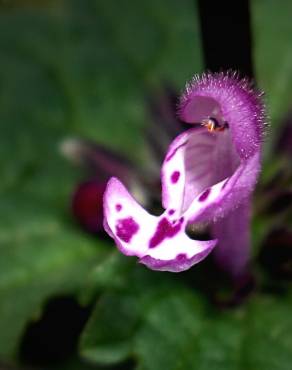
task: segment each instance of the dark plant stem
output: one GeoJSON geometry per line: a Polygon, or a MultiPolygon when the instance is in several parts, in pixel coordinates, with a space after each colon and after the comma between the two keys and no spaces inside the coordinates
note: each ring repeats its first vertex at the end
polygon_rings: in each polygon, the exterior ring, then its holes
{"type": "MultiPolygon", "coordinates": [[[[241,76],[254,77],[252,58],[252,45],[249,0],[228,1],[224,0],[217,1],[211,0],[197,0],[201,31],[202,44],[204,57],[205,67],[209,71],[214,72],[231,69],[240,72],[241,76]]],[[[249,267],[250,252],[248,243],[249,235],[246,235],[245,239],[233,245],[220,246],[214,255],[218,266],[225,270],[236,284],[241,281],[243,276],[248,275],[249,267]]],[[[249,223],[249,217],[244,222],[249,223]]],[[[249,226],[246,226],[247,231],[249,226]]]]}
{"type": "Polygon", "coordinates": [[[238,71],[245,76],[254,77],[252,59],[252,46],[250,20],[249,0],[228,1],[224,0],[217,1],[211,0],[198,0],[198,5],[205,65],[206,69],[214,72],[222,70],[232,69],[238,71]]]}

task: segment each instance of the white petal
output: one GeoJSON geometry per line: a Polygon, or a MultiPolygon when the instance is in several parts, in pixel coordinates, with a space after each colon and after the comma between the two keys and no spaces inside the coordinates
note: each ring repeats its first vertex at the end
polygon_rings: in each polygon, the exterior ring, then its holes
{"type": "Polygon", "coordinates": [[[205,257],[212,249],[215,245],[217,241],[198,241],[190,239],[186,234],[185,230],[188,220],[183,217],[177,219],[175,214],[168,210],[158,217],[151,215],[147,212],[134,200],[120,181],[113,177],[109,182],[104,197],[104,204],[105,226],[106,230],[115,240],[117,245],[121,252],[127,255],[134,255],[140,258],[141,262],[154,269],[162,270],[161,263],[164,270],[173,271],[181,271],[190,267],[205,257]]]}

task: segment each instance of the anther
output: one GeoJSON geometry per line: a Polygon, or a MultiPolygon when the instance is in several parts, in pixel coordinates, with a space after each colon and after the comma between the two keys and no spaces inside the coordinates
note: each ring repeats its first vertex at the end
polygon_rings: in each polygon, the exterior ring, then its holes
{"type": "Polygon", "coordinates": [[[227,127],[228,129],[228,123],[226,122],[225,121],[223,125],[220,125],[217,119],[213,117],[210,117],[206,119],[203,119],[201,123],[202,125],[202,126],[206,127],[209,132],[215,132],[215,131],[219,132],[224,131],[227,127]]]}

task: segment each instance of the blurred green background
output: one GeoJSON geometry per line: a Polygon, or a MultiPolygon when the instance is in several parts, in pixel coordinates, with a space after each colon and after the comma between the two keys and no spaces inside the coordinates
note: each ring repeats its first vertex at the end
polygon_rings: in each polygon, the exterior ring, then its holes
{"type": "MultiPolygon", "coordinates": [[[[180,275],[152,272],[118,254],[112,242],[85,233],[76,225],[70,212],[70,196],[77,183],[84,178],[84,173],[67,162],[60,154],[59,145],[67,137],[83,137],[104,144],[127,155],[139,164],[146,161],[145,141],[142,132],[149,119],[144,96],[153,94],[166,82],[180,91],[193,74],[204,71],[196,3],[192,0],[70,0],[1,0],[0,5],[0,159],[1,178],[0,187],[0,359],[3,369],[13,368],[68,369],[107,369],[170,370],[213,369],[290,370],[292,358],[292,298],[289,281],[273,281],[266,290],[265,274],[259,269],[259,287],[245,303],[236,308],[225,310],[211,304],[202,291],[196,288],[196,272],[180,275]],[[62,324],[66,313],[52,321],[53,331],[47,339],[27,337],[29,328],[43,319],[49,302],[57,297],[71,297],[67,315],[72,318],[67,327],[62,324]],[[81,327],[72,334],[70,347],[64,355],[54,353],[54,343],[61,337],[65,347],[68,339],[63,332],[72,330],[76,319],[81,327]],[[70,311],[78,308],[77,318],[70,311]],[[80,322],[80,312],[86,316],[80,322]]],[[[292,104],[292,1],[251,0],[251,10],[254,47],[253,52],[257,82],[265,90],[271,125],[265,148],[265,163],[262,181],[268,183],[278,167],[279,159],[273,148],[281,130],[281,122],[292,104]]],[[[254,220],[255,252],[277,218],[261,216],[254,220]]],[[[279,222],[288,222],[291,213],[279,222]]]]}

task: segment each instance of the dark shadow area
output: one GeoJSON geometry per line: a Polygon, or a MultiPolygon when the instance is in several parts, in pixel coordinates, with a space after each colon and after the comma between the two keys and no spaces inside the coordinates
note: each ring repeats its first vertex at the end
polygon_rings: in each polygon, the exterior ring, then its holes
{"type": "Polygon", "coordinates": [[[226,1],[198,0],[198,6],[200,23],[201,27],[202,45],[205,63],[205,67],[212,72],[216,72],[221,70],[232,69],[238,71],[244,75],[250,77],[254,76],[252,60],[252,45],[251,36],[250,17],[249,0],[242,0],[234,2],[226,1]]]}
{"type": "Polygon", "coordinates": [[[81,307],[73,297],[67,296],[65,297],[56,297],[50,300],[44,308],[42,315],[39,320],[30,323],[27,328],[23,336],[20,348],[19,357],[20,361],[26,364],[37,366],[52,365],[65,361],[76,352],[78,342],[78,338],[88,318],[91,311],[91,307],[81,307]]]}

